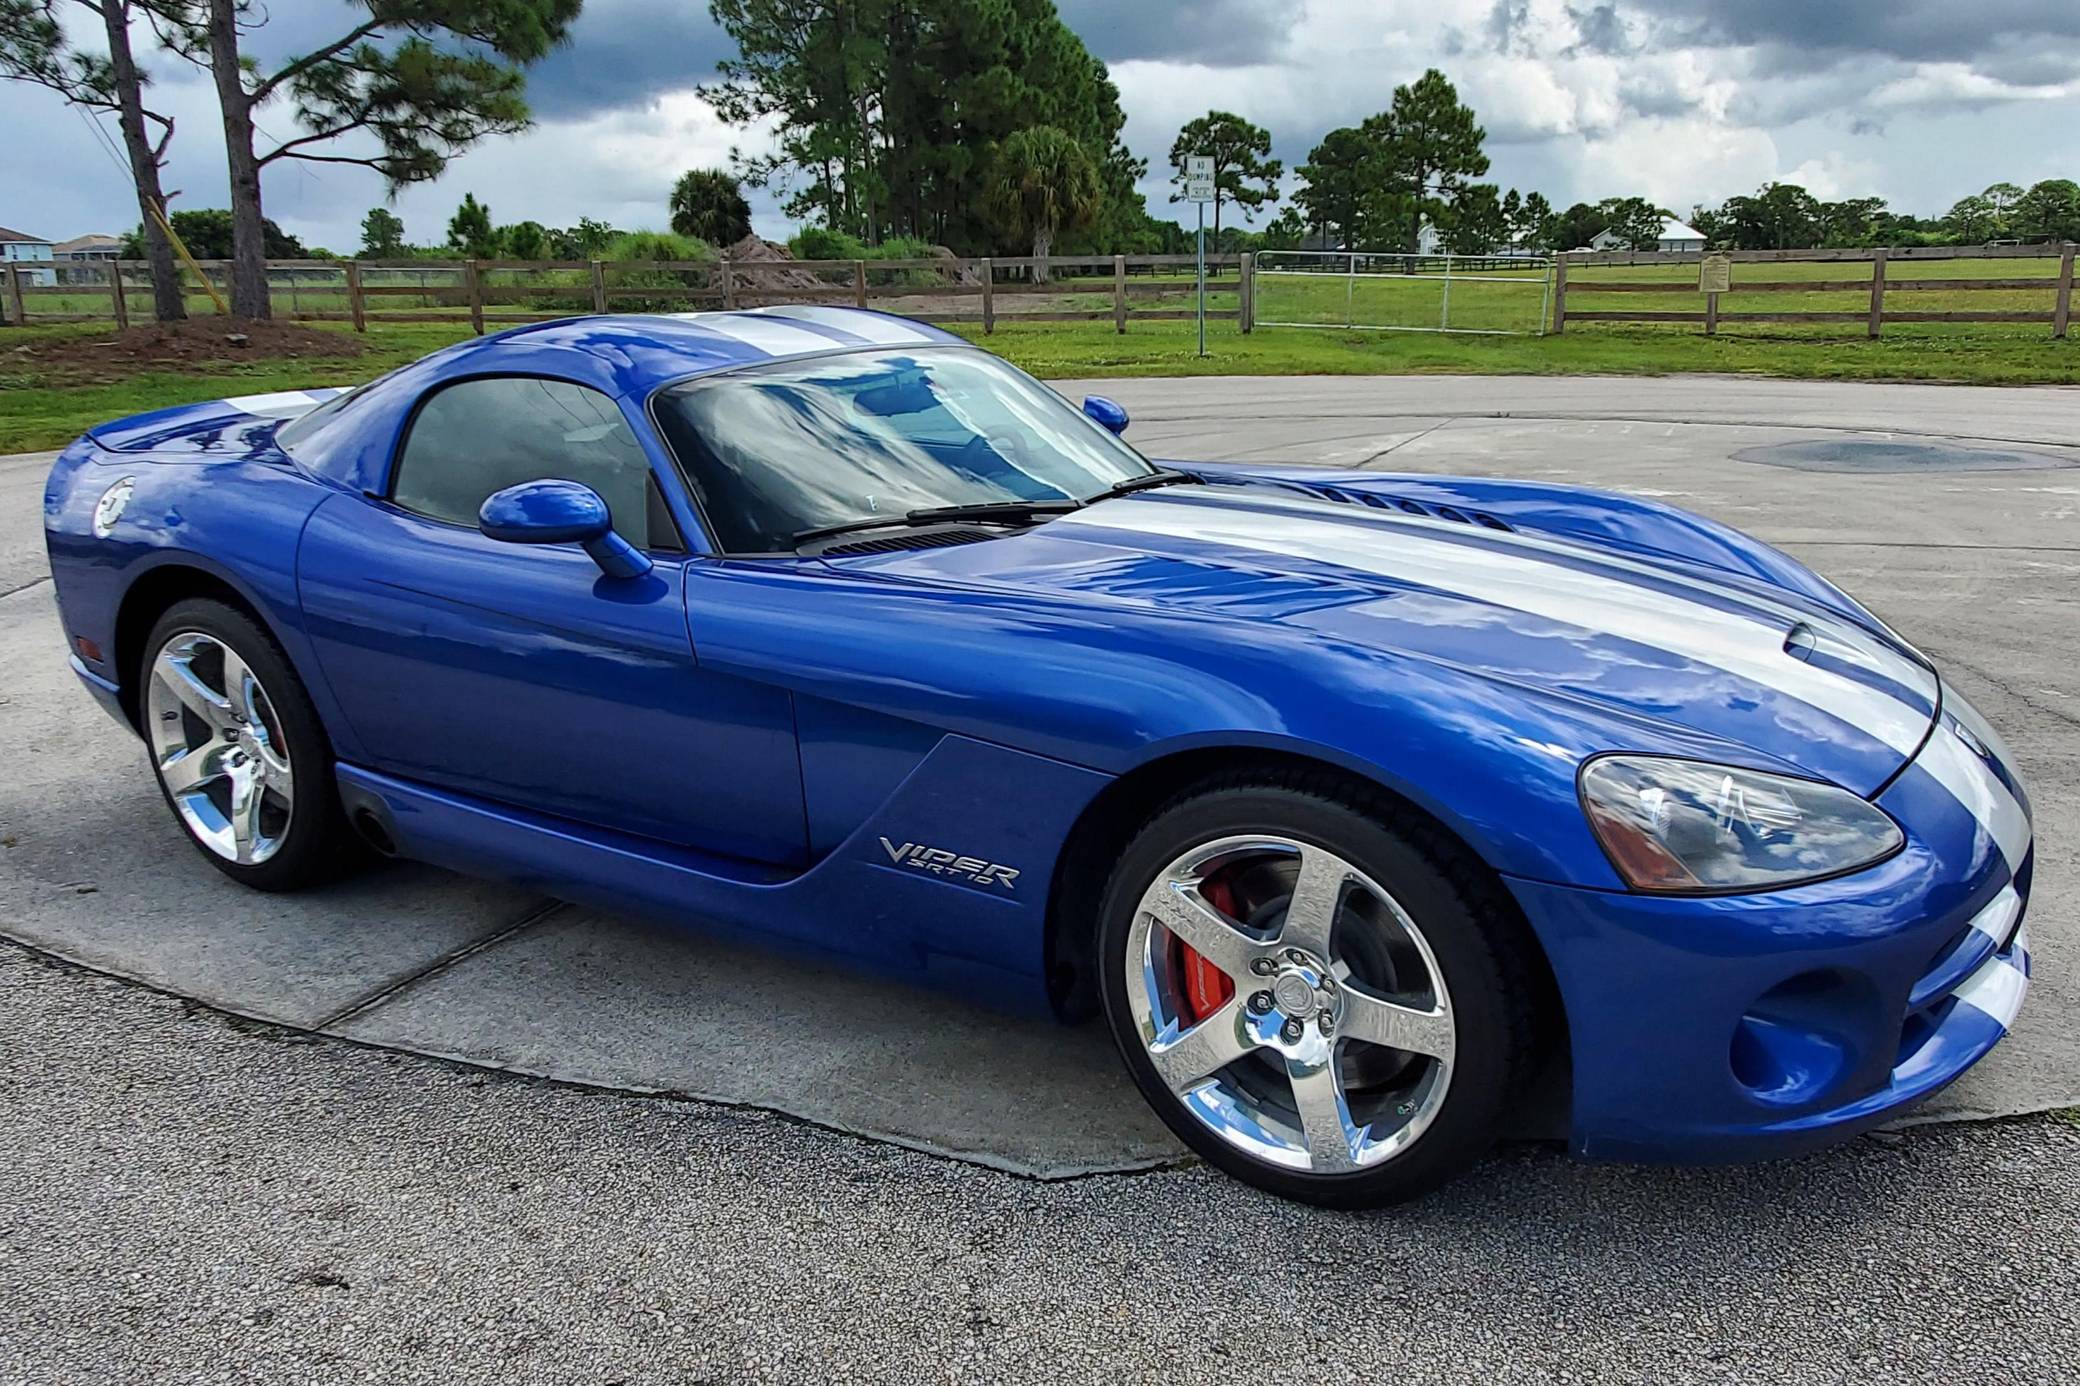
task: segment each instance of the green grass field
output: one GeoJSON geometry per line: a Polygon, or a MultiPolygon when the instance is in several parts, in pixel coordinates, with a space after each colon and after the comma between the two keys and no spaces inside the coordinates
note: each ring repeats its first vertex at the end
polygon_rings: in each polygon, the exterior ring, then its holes
{"type": "MultiPolygon", "coordinates": [[[[1471,336],[1268,327],[1242,335],[1231,320],[1209,324],[1209,357],[1198,358],[1192,322],[1140,321],[1119,335],[1109,322],[1017,323],[1006,318],[986,337],[978,324],[959,324],[954,330],[1044,378],[1232,374],[1747,374],[1793,378],[1919,380],[1999,385],[2080,383],[2080,339],[2052,340],[2047,327],[1998,324],[1915,324],[1894,326],[1875,342],[1854,326],[1748,325],[1708,338],[1692,326],[1586,324],[1561,336],[1471,336]]],[[[470,334],[467,324],[389,324],[378,322],[366,335],[367,351],[351,360],[240,359],[189,370],[42,370],[11,348],[60,337],[106,335],[109,324],[84,323],[0,329],[0,453],[59,446],[100,421],[170,405],[275,389],[355,383],[470,334]]],[[[1110,297],[1075,283],[1064,288],[1109,309],[1110,297]]],[[[1689,294],[1607,295],[1635,300],[1689,302],[1689,294]]],[[[2032,272],[2002,260],[1998,273],[2020,277],[2032,272]]],[[[1181,301],[1137,299],[1138,307],[1181,305],[1181,301]]],[[[1849,267],[1781,266],[1772,271],[1827,270],[1849,267]]],[[[2000,300],[2005,291],[1956,296],[2000,300]]],[[[1805,295],[1770,295],[1777,305],[1805,295]]]]}

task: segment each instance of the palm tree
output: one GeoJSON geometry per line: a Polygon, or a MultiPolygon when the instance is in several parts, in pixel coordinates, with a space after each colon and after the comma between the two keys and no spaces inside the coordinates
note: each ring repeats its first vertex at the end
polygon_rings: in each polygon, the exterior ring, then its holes
{"type": "Polygon", "coordinates": [[[1042,125],[1020,129],[1001,143],[988,191],[989,210],[1009,235],[1030,239],[1036,259],[1035,280],[1047,279],[1044,261],[1058,232],[1078,230],[1095,222],[1102,200],[1102,186],[1097,167],[1084,147],[1060,128],[1042,125]]]}
{"type": "Polygon", "coordinates": [[[671,229],[679,234],[699,238],[724,249],[751,234],[750,209],[736,178],[723,170],[697,169],[684,173],[674,186],[668,202],[671,229]]]}

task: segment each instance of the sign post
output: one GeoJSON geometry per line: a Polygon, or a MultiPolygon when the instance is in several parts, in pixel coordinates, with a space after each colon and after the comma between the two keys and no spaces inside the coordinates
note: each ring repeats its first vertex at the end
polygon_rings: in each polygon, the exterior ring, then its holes
{"type": "Polygon", "coordinates": [[[1196,239],[1196,259],[1198,356],[1207,357],[1205,327],[1205,205],[1215,199],[1215,184],[1214,162],[1211,156],[1191,155],[1186,157],[1186,200],[1197,204],[1198,220],[1196,239]]]}

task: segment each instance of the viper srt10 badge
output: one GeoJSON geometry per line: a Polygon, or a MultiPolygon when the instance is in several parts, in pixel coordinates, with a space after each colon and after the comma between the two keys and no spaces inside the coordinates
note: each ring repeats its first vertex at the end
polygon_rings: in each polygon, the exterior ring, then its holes
{"type": "Polygon", "coordinates": [[[970,856],[959,855],[948,850],[927,847],[907,842],[899,846],[882,836],[879,842],[895,864],[908,866],[943,876],[965,879],[979,885],[1012,889],[1019,873],[1017,869],[970,856]]]}

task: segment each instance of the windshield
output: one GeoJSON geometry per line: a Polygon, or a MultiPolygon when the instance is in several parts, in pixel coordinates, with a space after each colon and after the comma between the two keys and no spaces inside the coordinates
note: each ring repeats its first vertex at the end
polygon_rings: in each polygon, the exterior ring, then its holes
{"type": "Polygon", "coordinates": [[[1157,469],[1046,386],[984,352],[959,347],[843,355],[732,373],[665,389],[656,399],[655,416],[725,553],[787,552],[800,532],[885,515],[896,522],[913,509],[994,502],[1080,500],[1157,469]]]}

